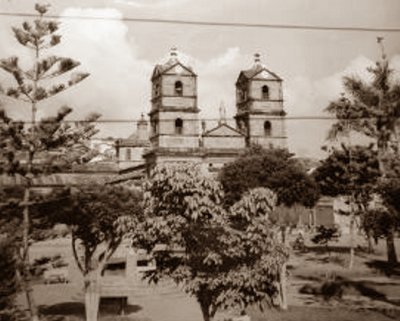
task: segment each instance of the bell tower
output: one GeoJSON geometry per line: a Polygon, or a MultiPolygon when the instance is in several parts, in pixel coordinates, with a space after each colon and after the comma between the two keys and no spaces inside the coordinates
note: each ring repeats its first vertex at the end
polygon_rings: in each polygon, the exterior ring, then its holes
{"type": "Polygon", "coordinates": [[[197,106],[197,76],[194,72],[191,67],[184,65],[179,59],[177,50],[175,47],[171,49],[169,58],[166,63],[156,65],[153,72],[151,80],[152,84],[152,93],[150,117],[151,131],[150,140],[154,148],[195,148],[199,147],[200,126],[198,119],[199,110],[197,106]]]}
{"type": "Polygon", "coordinates": [[[266,68],[261,62],[260,54],[256,53],[254,56],[254,63],[251,69],[241,71],[236,83],[236,120],[237,128],[246,135],[246,145],[257,144],[265,148],[278,147],[285,148],[287,144],[286,140],[285,117],[286,114],[283,107],[282,79],[276,74],[266,68]]]}

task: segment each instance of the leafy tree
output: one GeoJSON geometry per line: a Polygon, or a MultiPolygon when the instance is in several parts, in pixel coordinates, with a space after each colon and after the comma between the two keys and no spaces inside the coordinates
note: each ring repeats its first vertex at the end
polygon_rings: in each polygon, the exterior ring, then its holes
{"type": "Polygon", "coordinates": [[[399,222],[398,218],[394,215],[396,212],[389,210],[385,207],[375,208],[370,207],[364,212],[362,218],[361,223],[364,230],[375,239],[376,243],[379,238],[384,237],[386,238],[386,236],[391,230],[394,226],[398,231],[399,227],[399,222]]]}
{"type": "Polygon", "coordinates": [[[21,45],[32,50],[34,59],[32,68],[23,71],[16,56],[0,60],[0,68],[11,76],[15,81],[16,85],[3,89],[3,94],[28,104],[31,110],[31,118],[28,126],[20,121],[14,121],[8,117],[4,110],[0,110],[0,174],[12,175],[22,177],[24,189],[23,199],[19,201],[19,206],[22,210],[21,237],[20,265],[22,279],[32,320],[38,320],[38,312],[32,294],[29,269],[29,235],[31,228],[31,221],[30,212],[33,204],[32,195],[35,183],[35,177],[53,172],[77,162],[84,162],[90,155],[89,151],[85,144],[86,140],[96,133],[92,122],[100,116],[94,114],[89,116],[85,121],[72,126],[64,122],[65,118],[73,111],[68,107],[62,107],[55,116],[37,121],[36,114],[39,103],[75,85],[87,77],[88,73],[72,73],[69,80],[51,85],[47,85],[59,76],[63,76],[77,67],[80,63],[70,58],[54,56],[42,57],[43,51],[53,47],[60,43],[61,36],[56,33],[59,25],[57,21],[44,19],[49,6],[36,4],[35,9],[39,16],[32,22],[24,21],[21,27],[13,27],[14,37],[21,45]]]}
{"type": "Polygon", "coordinates": [[[314,243],[323,245],[326,247],[326,251],[328,252],[330,257],[329,242],[332,241],[337,241],[340,235],[339,236],[338,228],[336,227],[326,227],[322,225],[319,225],[317,229],[317,234],[311,239],[314,243]]]}
{"type": "Polygon", "coordinates": [[[219,183],[203,174],[195,164],[168,164],[156,166],[144,188],[144,198],[145,220],[137,231],[137,237],[132,239],[136,246],[144,248],[154,255],[158,268],[147,275],[150,280],[155,282],[164,277],[169,277],[197,299],[205,321],[212,320],[218,311],[225,308],[239,306],[243,309],[249,304],[260,303],[275,296],[277,292],[276,283],[282,266],[287,260],[286,248],[277,240],[277,229],[270,219],[277,197],[269,190],[261,188],[250,191],[226,211],[222,205],[223,193],[219,183]]]}
{"type": "Polygon", "coordinates": [[[58,214],[54,216],[55,222],[66,224],[70,227],[72,236],[72,248],[76,263],[84,278],[86,321],[97,321],[100,293],[100,278],[106,263],[120,245],[126,232],[126,226],[136,226],[143,218],[141,206],[142,193],[136,190],[131,190],[123,186],[97,185],[92,185],[71,190],[71,199],[64,205],[63,210],[59,209],[58,214]]]}
{"type": "Polygon", "coordinates": [[[266,150],[259,146],[253,146],[236,160],[225,165],[222,169],[219,175],[219,179],[223,187],[225,194],[224,202],[229,206],[239,200],[245,192],[253,188],[260,187],[265,187],[271,189],[277,194],[278,200],[278,205],[282,205],[290,207],[296,204],[300,204],[309,207],[314,206],[319,197],[317,186],[311,177],[307,175],[300,163],[285,149],[272,149],[266,150]]]}
{"type": "MultiPolygon", "coordinates": [[[[277,197],[277,204],[280,205],[273,213],[274,218],[281,225],[282,241],[286,244],[287,239],[286,235],[288,226],[298,222],[298,218],[292,211],[287,209],[299,205],[309,207],[314,206],[319,197],[318,187],[313,178],[308,175],[299,161],[293,158],[293,154],[289,153],[287,149],[272,149],[266,150],[258,146],[253,146],[241,156],[234,161],[225,165],[222,169],[219,175],[219,179],[223,187],[225,194],[224,201],[226,207],[231,205],[242,197],[243,194],[253,188],[260,187],[265,187],[270,189],[276,193],[277,197]]],[[[286,271],[284,266],[281,272],[281,308],[287,309],[286,286],[286,271]]]]}
{"type": "Polygon", "coordinates": [[[377,154],[372,145],[368,146],[352,146],[348,147],[343,144],[340,149],[332,149],[330,154],[313,173],[314,178],[318,183],[322,194],[333,197],[342,196],[349,198],[350,211],[350,260],[349,267],[352,267],[354,260],[354,247],[355,249],[354,238],[355,218],[358,214],[363,215],[368,207],[373,195],[374,189],[380,175],[377,154]]]}
{"type": "Polygon", "coordinates": [[[342,144],[341,148],[334,148],[326,159],[322,161],[320,166],[314,171],[313,175],[319,186],[320,190],[323,195],[334,197],[339,196],[347,196],[353,192],[358,199],[375,186],[380,175],[377,154],[372,145],[368,146],[354,146],[348,147],[342,144]]]}
{"type": "Polygon", "coordinates": [[[0,241],[0,320],[5,321],[11,321],[16,320],[16,310],[14,302],[17,294],[18,288],[18,283],[16,271],[16,251],[15,247],[11,242],[7,240],[2,238],[0,241]]]}
{"type": "MultiPolygon", "coordinates": [[[[389,168],[385,177],[386,178],[381,179],[377,187],[381,199],[384,206],[379,207],[370,214],[369,221],[375,218],[375,222],[370,222],[375,237],[385,236],[388,249],[394,248],[393,238],[387,236],[390,236],[395,232],[400,230],[400,202],[399,198],[400,188],[400,161],[398,157],[391,157],[387,163],[389,168]]],[[[396,257],[389,257],[389,262],[396,263],[396,257]]],[[[392,252],[396,253],[394,249],[387,254],[393,253],[392,252]]]]}
{"type": "MultiPolygon", "coordinates": [[[[388,159],[398,157],[398,122],[400,115],[400,83],[394,76],[393,70],[389,67],[389,63],[384,52],[382,42],[382,38],[378,38],[378,43],[382,44],[382,59],[373,67],[367,69],[371,75],[371,81],[367,81],[355,76],[344,77],[343,82],[345,93],[338,99],[330,103],[326,110],[337,117],[336,123],[332,127],[329,136],[332,139],[340,136],[351,137],[353,132],[360,133],[370,138],[378,152],[378,158],[380,170],[382,178],[386,177],[391,166],[387,163],[388,159]]],[[[387,233],[388,255],[388,262],[397,262],[396,251],[394,245],[394,228],[387,233]]]]}

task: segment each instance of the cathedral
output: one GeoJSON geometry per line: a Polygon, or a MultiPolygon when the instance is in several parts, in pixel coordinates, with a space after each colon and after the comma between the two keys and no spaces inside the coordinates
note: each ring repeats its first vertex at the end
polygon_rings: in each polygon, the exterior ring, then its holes
{"type": "Polygon", "coordinates": [[[236,114],[234,118],[235,126],[229,125],[226,119],[223,105],[220,109],[220,119],[215,127],[207,128],[207,123],[199,117],[200,110],[198,106],[197,81],[197,74],[191,67],[184,64],[179,58],[176,48],[172,48],[167,62],[155,66],[151,78],[151,108],[148,114],[149,122],[143,115],[137,123],[137,132],[126,139],[120,139],[116,141],[116,151],[119,168],[124,172],[139,172],[143,170],[147,172],[154,166],[160,163],[169,162],[189,161],[198,163],[210,171],[218,171],[224,164],[233,160],[252,144],[257,144],[267,148],[288,146],[285,128],[285,113],[283,105],[282,80],[278,75],[266,68],[262,63],[259,54],[255,54],[253,66],[249,69],[240,71],[235,84],[236,88],[236,114]]]}

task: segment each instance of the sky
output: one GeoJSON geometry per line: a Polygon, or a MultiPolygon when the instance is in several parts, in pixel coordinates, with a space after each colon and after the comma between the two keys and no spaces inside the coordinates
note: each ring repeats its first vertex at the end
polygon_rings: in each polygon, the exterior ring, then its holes
{"type": "MultiPolygon", "coordinates": [[[[104,119],[136,119],[150,111],[151,72],[155,65],[166,60],[171,47],[176,46],[183,61],[192,66],[198,76],[198,102],[202,118],[218,118],[221,101],[226,107],[228,117],[235,115],[235,83],[240,71],[252,66],[254,53],[259,52],[264,65],[284,79],[284,105],[289,117],[286,123],[289,149],[300,157],[323,157],[321,146],[325,144],[326,134],[331,122],[325,121],[291,119],[290,116],[321,116],[328,103],[342,93],[341,80],[344,75],[356,75],[368,79],[367,67],[372,65],[381,55],[376,40],[376,36],[383,36],[386,53],[396,75],[400,80],[400,32],[318,31],[303,30],[179,25],[172,24],[128,22],[119,20],[123,17],[274,24],[285,24],[385,28],[400,28],[400,0],[334,0],[330,1],[312,0],[82,0],[51,0],[50,14],[64,16],[85,16],[108,17],[114,19],[101,21],[61,19],[62,43],[46,54],[57,54],[81,61],[80,71],[87,71],[92,75],[78,85],[39,105],[39,116],[50,116],[59,106],[67,104],[75,110],[70,118],[79,119],[91,112],[99,112],[104,119]]],[[[25,18],[0,16],[0,58],[18,55],[22,64],[28,66],[33,55],[14,40],[11,27],[21,24],[25,18]]],[[[16,12],[33,13],[34,0],[0,0],[0,12],[16,12]]],[[[101,136],[126,137],[135,130],[135,124],[101,124],[101,136]]],[[[8,98],[0,97],[2,103],[10,114],[23,119],[29,116],[29,106],[15,102],[8,98]]],[[[6,87],[11,80],[0,70],[0,84],[6,87]]]]}

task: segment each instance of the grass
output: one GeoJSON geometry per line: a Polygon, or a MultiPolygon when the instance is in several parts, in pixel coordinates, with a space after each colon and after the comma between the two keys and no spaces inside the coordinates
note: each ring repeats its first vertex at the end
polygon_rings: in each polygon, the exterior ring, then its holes
{"type": "Polygon", "coordinates": [[[286,311],[268,311],[263,313],[258,311],[250,311],[249,313],[252,321],[352,321],[356,320],[369,321],[394,321],[392,317],[384,315],[382,312],[369,310],[357,310],[345,308],[331,307],[321,308],[299,307],[291,307],[286,311]]]}
{"type": "MultiPolygon", "coordinates": [[[[289,311],[269,310],[263,313],[255,309],[249,311],[253,321],[346,321],[352,320],[373,321],[386,321],[400,320],[400,267],[386,265],[385,241],[380,241],[373,254],[367,253],[360,248],[356,250],[355,264],[352,270],[347,269],[349,256],[348,241],[345,237],[332,246],[330,257],[324,249],[307,242],[308,251],[304,253],[292,253],[289,265],[289,311]],[[306,285],[320,290],[312,294],[302,294],[298,291],[306,285]],[[325,291],[341,294],[331,298],[323,293],[322,288],[325,283],[325,291]]],[[[143,293],[136,289],[134,304],[127,317],[107,314],[102,314],[98,321],[202,321],[201,314],[196,301],[177,291],[162,289],[143,293]]],[[[82,302],[82,280],[66,285],[57,284],[46,286],[38,284],[33,287],[38,303],[42,305],[42,312],[45,316],[47,321],[79,321],[84,320],[84,308],[82,302]]],[[[34,246],[31,257],[51,256],[57,254],[62,254],[66,261],[73,262],[70,250],[69,240],[61,241],[54,240],[49,243],[45,242],[34,246]]],[[[357,245],[364,246],[365,240],[360,237],[357,245]]],[[[400,250],[400,239],[397,239],[396,247],[400,250]]]]}

